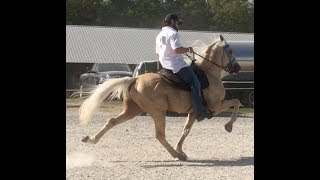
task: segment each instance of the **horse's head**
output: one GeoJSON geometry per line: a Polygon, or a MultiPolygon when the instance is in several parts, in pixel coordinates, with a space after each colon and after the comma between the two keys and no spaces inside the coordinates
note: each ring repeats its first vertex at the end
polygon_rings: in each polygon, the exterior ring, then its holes
{"type": "Polygon", "coordinates": [[[231,48],[227,43],[222,35],[220,35],[220,39],[216,41],[211,45],[208,48],[206,52],[206,59],[207,59],[213,63],[231,74],[234,73],[238,74],[241,68],[234,56],[231,48]]]}

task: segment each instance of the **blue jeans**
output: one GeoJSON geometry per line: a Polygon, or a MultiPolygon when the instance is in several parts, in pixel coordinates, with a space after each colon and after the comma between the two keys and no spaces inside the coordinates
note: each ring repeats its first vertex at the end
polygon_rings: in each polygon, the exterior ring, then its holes
{"type": "Polygon", "coordinates": [[[197,77],[191,67],[187,66],[179,70],[177,73],[188,85],[191,88],[192,102],[193,109],[196,115],[202,115],[205,113],[205,109],[202,103],[201,85],[197,77]]]}

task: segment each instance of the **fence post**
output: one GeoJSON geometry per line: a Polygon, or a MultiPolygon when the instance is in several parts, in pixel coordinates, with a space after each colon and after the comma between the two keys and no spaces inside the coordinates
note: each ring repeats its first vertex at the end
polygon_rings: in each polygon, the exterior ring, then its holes
{"type": "Polygon", "coordinates": [[[83,87],[84,86],[80,85],[80,98],[82,98],[82,93],[83,87]]]}

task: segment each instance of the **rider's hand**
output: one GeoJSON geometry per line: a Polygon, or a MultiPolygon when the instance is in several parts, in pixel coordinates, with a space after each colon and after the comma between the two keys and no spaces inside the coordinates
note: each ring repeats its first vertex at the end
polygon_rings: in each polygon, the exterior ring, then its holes
{"type": "Polygon", "coordinates": [[[187,52],[192,53],[194,52],[192,47],[187,48],[190,50],[187,52]]]}

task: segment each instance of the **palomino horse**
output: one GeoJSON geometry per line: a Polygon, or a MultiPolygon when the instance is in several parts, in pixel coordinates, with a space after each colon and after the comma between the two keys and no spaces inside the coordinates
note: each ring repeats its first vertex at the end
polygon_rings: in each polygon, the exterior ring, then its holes
{"type": "MultiPolygon", "coordinates": [[[[155,124],[156,138],[166,149],[170,153],[172,157],[183,161],[187,159],[186,155],[182,150],[182,144],[190,131],[195,119],[191,105],[191,93],[188,91],[177,89],[173,87],[161,79],[160,75],[155,73],[146,73],[135,78],[127,77],[107,80],[96,88],[88,98],[84,101],[79,110],[80,119],[81,123],[88,123],[92,118],[98,107],[107,97],[112,99],[119,98],[123,98],[124,109],[118,117],[110,118],[97,134],[91,137],[87,136],[81,140],[86,143],[96,144],[106,132],[113,127],[145,112],[150,115],[155,124]],[[188,113],[187,120],[181,137],[175,149],[167,142],[165,135],[165,125],[166,111],[188,113]]],[[[232,124],[236,121],[239,108],[242,105],[238,99],[224,100],[225,94],[225,89],[221,80],[221,73],[223,69],[231,73],[239,73],[240,67],[232,53],[232,50],[224,39],[221,34],[219,39],[208,46],[204,56],[197,59],[196,63],[201,70],[206,74],[209,83],[209,87],[203,90],[203,93],[207,104],[207,108],[216,115],[232,106],[234,107],[231,119],[224,127],[228,132],[232,132],[232,124]]]]}

